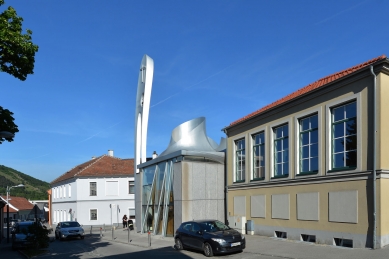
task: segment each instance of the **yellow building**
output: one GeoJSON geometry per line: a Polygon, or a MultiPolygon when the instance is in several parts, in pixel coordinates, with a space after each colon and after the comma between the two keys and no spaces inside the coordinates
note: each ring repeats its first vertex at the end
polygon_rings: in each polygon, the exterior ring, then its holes
{"type": "Polygon", "coordinates": [[[229,217],[244,217],[248,222],[247,226],[254,234],[333,245],[352,247],[374,247],[379,248],[389,244],[389,154],[389,60],[384,56],[379,57],[321,79],[232,123],[224,129],[227,135],[227,178],[228,196],[227,211],[229,217]]]}

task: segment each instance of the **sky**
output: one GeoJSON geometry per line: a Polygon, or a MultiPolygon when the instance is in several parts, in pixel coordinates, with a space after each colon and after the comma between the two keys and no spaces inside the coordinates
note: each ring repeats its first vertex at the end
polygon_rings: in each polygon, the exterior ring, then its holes
{"type": "Polygon", "coordinates": [[[11,5],[24,20],[22,28],[33,30],[32,41],[40,47],[35,57],[34,74],[21,81],[6,73],[0,73],[0,106],[13,112],[19,131],[12,142],[0,144],[0,165],[7,166],[41,180],[49,182],[78,165],[112,150],[117,158],[134,158],[134,138],[135,106],[139,67],[144,53],[154,59],[154,71],[147,142],[147,157],[154,152],[161,153],[168,147],[172,130],[184,122],[202,116],[206,118],[207,135],[219,143],[224,134],[222,129],[234,121],[323,77],[382,55],[389,55],[389,34],[386,29],[389,1],[328,0],[324,1],[296,0],[267,1],[263,0],[174,0],[154,1],[112,0],[55,1],[49,0],[6,0],[0,11],[11,5]]]}

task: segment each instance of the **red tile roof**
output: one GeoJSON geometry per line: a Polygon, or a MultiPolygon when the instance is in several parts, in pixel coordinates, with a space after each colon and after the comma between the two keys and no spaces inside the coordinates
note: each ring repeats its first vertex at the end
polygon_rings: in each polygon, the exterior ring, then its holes
{"type": "MultiPolygon", "coordinates": [[[[9,196],[9,201],[10,205],[11,205],[19,210],[31,210],[34,206],[33,204],[29,202],[26,198],[22,197],[9,196]]],[[[9,208],[9,212],[18,212],[11,207],[9,208]]],[[[3,209],[4,212],[6,212],[7,208],[6,208],[7,206],[6,205],[3,209]]],[[[6,196],[2,196],[2,197],[5,201],[7,197],[6,196]]]]}
{"type": "Polygon", "coordinates": [[[59,182],[73,178],[82,177],[89,177],[124,176],[134,176],[134,159],[122,159],[106,155],[104,155],[88,161],[75,167],[69,171],[65,173],[51,182],[52,185],[59,182]]]}
{"type": "Polygon", "coordinates": [[[362,69],[376,62],[387,58],[384,54],[378,57],[365,62],[347,69],[341,71],[330,75],[320,79],[319,80],[308,85],[282,98],[246,116],[231,123],[230,126],[236,125],[253,117],[282,104],[299,97],[316,89],[327,85],[333,82],[362,69]]]}

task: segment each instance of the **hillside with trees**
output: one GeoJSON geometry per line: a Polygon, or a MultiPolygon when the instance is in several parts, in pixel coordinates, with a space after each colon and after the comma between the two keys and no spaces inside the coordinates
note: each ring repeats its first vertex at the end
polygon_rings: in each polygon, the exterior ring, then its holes
{"type": "Polygon", "coordinates": [[[25,188],[12,188],[10,194],[12,196],[24,197],[30,200],[47,200],[48,198],[47,190],[51,189],[50,188],[50,183],[37,179],[18,171],[0,164],[0,194],[5,196],[7,195],[6,190],[7,186],[15,186],[20,184],[24,184],[25,188]]]}

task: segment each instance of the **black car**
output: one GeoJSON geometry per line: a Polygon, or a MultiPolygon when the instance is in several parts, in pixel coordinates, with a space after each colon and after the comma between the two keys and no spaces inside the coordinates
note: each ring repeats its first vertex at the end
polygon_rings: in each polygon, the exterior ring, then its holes
{"type": "Polygon", "coordinates": [[[176,231],[175,238],[175,248],[178,250],[189,248],[204,251],[205,256],[210,257],[216,254],[236,252],[240,252],[244,249],[246,244],[244,235],[233,229],[232,229],[223,223],[217,220],[197,220],[195,221],[190,221],[182,223],[176,231]]]}

